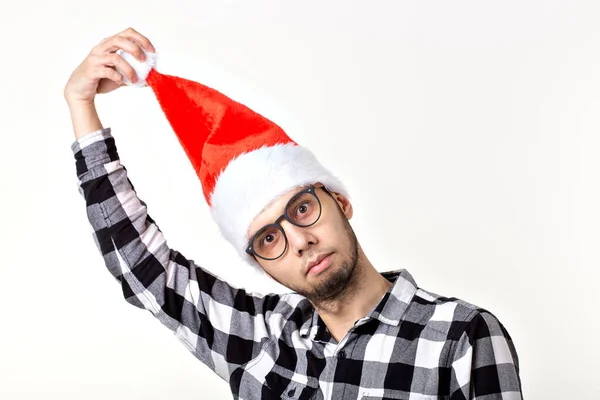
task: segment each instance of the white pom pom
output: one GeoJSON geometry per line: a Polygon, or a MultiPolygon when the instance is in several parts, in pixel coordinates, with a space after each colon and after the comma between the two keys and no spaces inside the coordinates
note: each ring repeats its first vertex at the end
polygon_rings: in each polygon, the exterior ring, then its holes
{"type": "Polygon", "coordinates": [[[120,49],[117,52],[121,57],[133,67],[139,80],[135,83],[130,82],[124,73],[117,68],[116,69],[123,77],[124,82],[128,85],[138,87],[147,86],[146,79],[151,69],[156,66],[157,53],[153,53],[149,52],[142,48],[142,50],[146,56],[146,60],[143,62],[141,62],[131,54],[120,49]]]}

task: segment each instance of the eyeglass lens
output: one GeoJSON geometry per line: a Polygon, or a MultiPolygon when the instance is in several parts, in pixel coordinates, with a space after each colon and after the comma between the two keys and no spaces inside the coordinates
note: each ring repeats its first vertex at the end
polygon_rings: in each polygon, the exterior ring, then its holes
{"type": "MultiPolygon", "coordinates": [[[[304,227],[314,224],[320,216],[321,210],[320,204],[316,196],[312,193],[305,192],[298,195],[289,201],[285,211],[286,219],[293,224],[297,226],[304,227]]],[[[268,259],[272,259],[277,258],[282,255],[286,247],[286,239],[283,233],[277,225],[267,225],[254,236],[253,247],[254,251],[261,257],[268,259]]]]}

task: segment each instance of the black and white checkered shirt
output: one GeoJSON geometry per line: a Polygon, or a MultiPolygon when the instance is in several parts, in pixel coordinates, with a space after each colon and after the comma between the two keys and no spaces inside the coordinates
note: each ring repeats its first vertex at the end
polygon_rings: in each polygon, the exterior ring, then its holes
{"type": "Polygon", "coordinates": [[[138,197],[124,167],[120,161],[110,127],[87,134],[72,144],[80,192],[85,197],[87,214],[96,244],[110,273],[120,282],[125,300],[140,308],[148,310],[178,338],[194,355],[228,383],[235,399],[443,399],[514,400],[522,398],[517,354],[509,333],[492,313],[455,298],[442,297],[419,288],[406,269],[381,273],[393,284],[380,301],[364,318],[358,320],[339,342],[333,338],[309,301],[297,293],[258,295],[233,287],[168,246],[163,234],[147,212],[146,204],[138,197]]]}

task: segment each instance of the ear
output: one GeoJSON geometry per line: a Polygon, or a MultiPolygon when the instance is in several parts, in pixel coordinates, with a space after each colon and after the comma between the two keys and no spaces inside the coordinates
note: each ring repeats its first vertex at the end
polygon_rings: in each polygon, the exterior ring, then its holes
{"type": "Polygon", "coordinates": [[[343,195],[335,193],[339,196],[338,198],[338,202],[341,206],[343,211],[349,221],[352,218],[353,214],[353,208],[352,204],[348,198],[343,195]]]}
{"type": "Polygon", "coordinates": [[[338,204],[340,208],[348,220],[352,219],[353,213],[353,208],[351,203],[349,199],[342,194],[341,194],[337,192],[331,192],[332,195],[338,204]]]}
{"type": "MultiPolygon", "coordinates": [[[[348,220],[352,219],[353,213],[353,208],[351,203],[349,199],[342,194],[338,193],[339,192],[330,191],[333,197],[339,205],[340,208],[348,220]]],[[[319,187],[323,187],[325,185],[321,182],[315,182],[315,186],[319,187]]]]}

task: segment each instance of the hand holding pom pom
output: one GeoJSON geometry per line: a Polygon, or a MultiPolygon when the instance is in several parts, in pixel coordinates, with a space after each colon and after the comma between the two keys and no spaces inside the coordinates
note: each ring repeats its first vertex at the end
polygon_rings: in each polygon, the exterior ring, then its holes
{"type": "Polygon", "coordinates": [[[146,79],[151,69],[156,67],[157,53],[150,52],[143,48],[142,50],[146,56],[145,62],[140,61],[132,55],[124,50],[120,49],[117,52],[123,59],[133,67],[138,77],[138,81],[134,83],[131,82],[124,73],[117,68],[116,69],[123,77],[123,82],[130,86],[139,87],[147,86],[146,79]]]}

